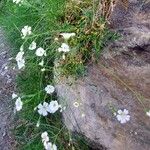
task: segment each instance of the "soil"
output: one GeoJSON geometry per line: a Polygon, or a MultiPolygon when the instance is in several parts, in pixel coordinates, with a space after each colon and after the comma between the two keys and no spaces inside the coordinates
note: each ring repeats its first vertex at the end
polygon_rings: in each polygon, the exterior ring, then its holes
{"type": "Polygon", "coordinates": [[[13,122],[14,110],[13,112],[14,103],[11,98],[11,96],[14,90],[15,86],[14,81],[16,72],[15,74],[15,72],[10,65],[10,61],[11,61],[9,54],[10,46],[7,42],[5,38],[5,35],[1,27],[0,30],[0,150],[14,150],[15,148],[14,138],[12,135],[11,131],[13,127],[12,122],[13,122]]]}

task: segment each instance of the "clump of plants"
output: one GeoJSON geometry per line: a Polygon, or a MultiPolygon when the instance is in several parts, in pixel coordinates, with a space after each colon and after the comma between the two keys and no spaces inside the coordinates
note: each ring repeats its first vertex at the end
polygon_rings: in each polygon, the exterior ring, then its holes
{"type": "Polygon", "coordinates": [[[105,46],[107,45],[109,41],[114,40],[116,39],[117,35],[109,30],[107,25],[108,23],[104,16],[100,16],[97,12],[97,6],[95,9],[95,4],[99,2],[95,0],[94,5],[92,0],[86,0],[88,1],[80,2],[71,2],[67,5],[66,10],[65,17],[64,15],[63,21],[66,25],[70,25],[72,30],[68,31],[74,33],[74,36],[69,36],[71,37],[66,40],[65,35],[64,36],[62,35],[67,33],[59,34],[61,35],[58,40],[60,43],[63,39],[63,42],[68,46],[68,50],[67,52],[63,52],[63,56],[64,57],[60,58],[59,64],[60,62],[61,73],[64,75],[73,75],[77,76],[80,75],[84,75],[86,66],[90,63],[95,63],[98,59],[100,56],[100,54],[105,46]]]}

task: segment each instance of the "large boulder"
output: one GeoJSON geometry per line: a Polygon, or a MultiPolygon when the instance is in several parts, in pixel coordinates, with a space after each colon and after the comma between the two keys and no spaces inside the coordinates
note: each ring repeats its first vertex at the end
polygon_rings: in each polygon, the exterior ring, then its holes
{"type": "Polygon", "coordinates": [[[101,149],[118,150],[150,150],[150,118],[146,115],[145,110],[150,108],[150,31],[150,3],[146,1],[145,2],[138,0],[129,0],[129,4],[126,8],[120,3],[118,1],[110,18],[110,25],[112,29],[120,33],[122,36],[119,40],[109,45],[103,52],[98,63],[87,67],[87,76],[76,80],[70,77],[69,78],[61,77],[56,82],[56,87],[60,102],[67,105],[66,110],[62,112],[65,125],[66,123],[67,128],[74,132],[78,132],[86,137],[90,143],[94,143],[93,145],[97,150],[101,149]],[[121,124],[114,115],[112,109],[124,109],[124,108],[128,110],[131,117],[130,121],[125,124],[121,124]]]}

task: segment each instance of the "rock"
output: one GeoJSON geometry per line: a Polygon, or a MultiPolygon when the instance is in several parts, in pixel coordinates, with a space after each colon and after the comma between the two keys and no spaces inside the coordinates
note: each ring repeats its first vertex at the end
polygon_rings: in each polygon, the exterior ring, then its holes
{"type": "Polygon", "coordinates": [[[60,102],[64,105],[67,105],[66,110],[62,112],[64,120],[64,122],[69,130],[84,135],[96,150],[104,149],[115,150],[149,150],[150,146],[150,118],[146,115],[145,110],[150,109],[150,43],[150,3],[145,0],[145,3],[139,0],[129,0],[129,5],[127,9],[122,6],[119,2],[117,3],[113,13],[110,17],[111,29],[117,31],[122,35],[122,38],[115,42],[110,44],[103,52],[98,63],[88,66],[87,72],[87,76],[76,80],[70,77],[69,78],[61,77],[56,82],[56,87],[60,102]],[[131,117],[130,121],[125,124],[120,124],[113,114],[113,109],[124,109],[124,108],[128,110],[131,117]]]}

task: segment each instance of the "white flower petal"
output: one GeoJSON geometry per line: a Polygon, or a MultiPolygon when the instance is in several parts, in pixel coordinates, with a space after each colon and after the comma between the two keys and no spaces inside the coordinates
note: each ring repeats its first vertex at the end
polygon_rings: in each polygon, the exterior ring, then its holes
{"type": "Polygon", "coordinates": [[[43,106],[41,103],[38,105],[38,109],[41,109],[43,106]]]}
{"type": "Polygon", "coordinates": [[[63,38],[67,40],[72,37],[76,35],[75,33],[62,33],[59,35],[63,36],[63,38]]]}
{"type": "Polygon", "coordinates": [[[47,109],[48,112],[51,113],[55,113],[60,107],[60,106],[57,101],[51,101],[47,109]]]}
{"type": "Polygon", "coordinates": [[[49,113],[45,110],[43,110],[42,113],[43,116],[47,116],[48,114],[49,113]]]}
{"type": "Polygon", "coordinates": [[[41,134],[42,142],[44,143],[49,142],[49,140],[48,133],[46,131],[41,134]]]}
{"type": "Polygon", "coordinates": [[[124,109],[123,113],[124,112],[126,114],[130,113],[127,111],[129,110],[124,109]]]}
{"type": "Polygon", "coordinates": [[[46,110],[44,109],[40,109],[39,108],[38,113],[43,116],[47,116],[48,114],[46,110]]]}
{"type": "Polygon", "coordinates": [[[64,43],[63,42],[60,48],[58,48],[58,52],[69,52],[70,50],[70,48],[68,44],[64,43]]]}
{"type": "Polygon", "coordinates": [[[62,52],[63,50],[60,46],[58,49],[58,52],[62,52]]]}
{"type": "Polygon", "coordinates": [[[21,69],[25,67],[25,60],[24,59],[17,61],[18,70],[19,69],[21,69]]]}
{"type": "Polygon", "coordinates": [[[22,102],[20,97],[19,96],[15,103],[15,107],[17,111],[20,111],[22,109],[23,103],[24,102],[22,102]]]}
{"type": "Polygon", "coordinates": [[[44,145],[45,149],[48,150],[52,150],[52,143],[50,142],[45,142],[44,145]]]}
{"type": "Polygon", "coordinates": [[[57,146],[56,145],[51,143],[52,142],[46,142],[45,144],[44,142],[44,146],[46,150],[57,150],[57,146]]]}
{"type": "Polygon", "coordinates": [[[38,105],[38,113],[43,116],[47,116],[48,114],[47,107],[48,109],[48,103],[44,102],[43,105],[41,104],[38,105]]]}
{"type": "Polygon", "coordinates": [[[12,95],[12,99],[14,99],[18,97],[18,95],[14,93],[12,95]]]}
{"type": "Polygon", "coordinates": [[[130,116],[128,114],[126,117],[127,122],[128,121],[130,120],[130,116]]]}
{"type": "Polygon", "coordinates": [[[34,41],[30,44],[29,49],[29,50],[33,50],[36,49],[36,42],[34,41]]]}
{"type": "Polygon", "coordinates": [[[69,45],[65,44],[67,43],[62,43],[62,45],[61,46],[64,52],[69,52],[70,50],[69,45]]]}
{"type": "Polygon", "coordinates": [[[121,116],[120,115],[116,115],[117,120],[120,121],[121,120],[121,116]]]}
{"type": "Polygon", "coordinates": [[[118,114],[122,114],[122,110],[118,110],[118,112],[117,110],[118,114]]]}
{"type": "Polygon", "coordinates": [[[54,143],[52,148],[54,148],[51,150],[57,150],[57,147],[54,143]]]}
{"type": "Polygon", "coordinates": [[[13,0],[13,4],[14,3],[18,4],[23,2],[23,0],[13,0]]]}
{"type": "Polygon", "coordinates": [[[23,51],[19,51],[21,52],[17,52],[19,53],[17,54],[15,59],[16,59],[18,67],[18,69],[21,69],[25,67],[25,59],[23,58],[24,52],[23,51]]]}
{"type": "Polygon", "coordinates": [[[126,120],[125,119],[121,119],[120,122],[122,124],[126,123],[126,120]]]}
{"type": "Polygon", "coordinates": [[[48,94],[52,94],[55,90],[54,86],[50,85],[47,85],[45,88],[46,93],[48,94]]]}
{"type": "Polygon", "coordinates": [[[44,107],[48,107],[48,103],[46,102],[44,102],[43,105],[44,107]]]}
{"type": "Polygon", "coordinates": [[[16,58],[16,61],[22,60],[23,58],[24,52],[23,51],[19,51],[21,52],[17,52],[19,53],[17,54],[15,60],[16,58]]]}
{"type": "Polygon", "coordinates": [[[46,56],[46,51],[42,48],[41,47],[37,49],[35,53],[38,57],[46,56]]]}
{"type": "Polygon", "coordinates": [[[31,27],[29,26],[24,26],[24,29],[23,27],[21,31],[22,35],[21,33],[22,37],[23,40],[26,36],[27,36],[32,34],[31,29],[31,27]]]}

